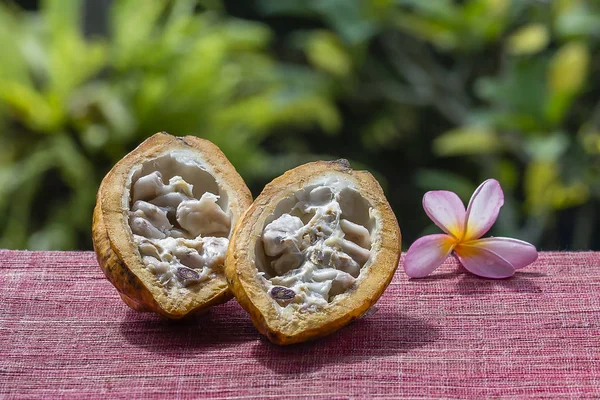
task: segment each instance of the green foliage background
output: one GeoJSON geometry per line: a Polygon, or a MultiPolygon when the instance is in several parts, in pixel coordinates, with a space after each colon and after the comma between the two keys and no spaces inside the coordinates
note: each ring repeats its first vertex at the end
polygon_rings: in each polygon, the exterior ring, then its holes
{"type": "Polygon", "coordinates": [[[407,245],[421,235],[435,230],[421,209],[421,196],[429,189],[455,190],[466,202],[477,184],[490,176],[499,179],[505,191],[506,202],[492,234],[512,236],[533,242],[541,249],[600,249],[600,89],[600,3],[580,0],[529,1],[509,0],[257,0],[253,1],[123,0],[108,2],[107,18],[91,14],[92,1],[44,0],[36,11],[24,11],[14,4],[0,4],[0,247],[40,249],[90,249],[91,212],[99,182],[112,165],[141,141],[157,131],[203,136],[221,147],[257,196],[266,182],[290,168],[313,159],[349,158],[355,168],[367,168],[379,178],[397,215],[407,245]],[[90,21],[103,27],[97,34],[90,34],[90,21]]]}

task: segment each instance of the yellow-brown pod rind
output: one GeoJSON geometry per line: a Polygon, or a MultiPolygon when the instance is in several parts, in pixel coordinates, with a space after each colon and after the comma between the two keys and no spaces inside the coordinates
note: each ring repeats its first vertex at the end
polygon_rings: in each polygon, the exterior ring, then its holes
{"type": "Polygon", "coordinates": [[[305,164],[289,171],[269,183],[246,212],[234,230],[228,250],[225,265],[226,276],[236,299],[249,314],[256,328],[274,343],[283,345],[306,341],[330,334],[363,315],[379,298],[391,281],[399,262],[401,250],[401,235],[397,220],[379,184],[371,174],[365,171],[353,171],[346,159],[329,162],[321,161],[305,164]],[[345,181],[367,201],[375,221],[376,228],[372,235],[371,256],[361,269],[356,283],[347,292],[335,297],[327,306],[312,312],[282,312],[283,308],[268,292],[269,286],[256,267],[257,252],[261,251],[258,244],[265,226],[275,217],[269,217],[283,200],[293,197],[296,193],[324,179],[331,179],[345,181]]]}
{"type": "Polygon", "coordinates": [[[122,159],[107,173],[100,186],[93,215],[92,238],[98,262],[106,277],[116,288],[124,302],[136,311],[153,312],[170,319],[179,319],[195,313],[201,312],[214,305],[228,301],[232,296],[222,271],[202,285],[200,289],[186,296],[170,296],[157,279],[145,266],[133,236],[129,222],[131,181],[134,173],[144,165],[160,157],[178,152],[184,152],[201,163],[203,169],[210,173],[218,185],[228,196],[232,228],[252,202],[252,195],[241,177],[220,149],[209,141],[191,136],[177,137],[161,132],[150,137],[122,159]]]}

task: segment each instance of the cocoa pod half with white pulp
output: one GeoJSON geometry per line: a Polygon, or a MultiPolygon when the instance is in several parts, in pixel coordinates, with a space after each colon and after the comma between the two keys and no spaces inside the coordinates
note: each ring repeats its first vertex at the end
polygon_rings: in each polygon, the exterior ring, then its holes
{"type": "Polygon", "coordinates": [[[252,196],[242,178],[217,146],[206,140],[191,136],[175,137],[165,133],[156,133],[117,163],[102,181],[98,194],[93,219],[93,241],[98,261],[105,275],[116,288],[127,305],[138,311],[150,311],[171,319],[178,319],[231,299],[231,294],[224,276],[224,260],[233,227],[252,202],[252,196]]]}
{"type": "Polygon", "coordinates": [[[401,236],[397,220],[375,178],[366,171],[353,171],[345,159],[332,162],[322,161],[306,164],[289,171],[269,183],[247,211],[234,231],[226,258],[226,275],[235,296],[244,309],[248,311],[255,326],[274,343],[285,344],[300,342],[329,334],[363,315],[380,297],[390,282],[399,262],[401,243],[401,236]]]}

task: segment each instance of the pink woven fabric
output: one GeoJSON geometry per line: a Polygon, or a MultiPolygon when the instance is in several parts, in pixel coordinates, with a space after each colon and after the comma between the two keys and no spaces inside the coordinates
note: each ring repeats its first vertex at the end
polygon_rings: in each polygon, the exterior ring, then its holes
{"type": "Polygon", "coordinates": [[[542,253],[538,261],[509,280],[497,281],[481,279],[467,274],[451,259],[430,278],[409,281],[401,270],[377,305],[378,312],[360,320],[325,339],[288,348],[270,344],[257,333],[245,313],[234,300],[212,309],[209,313],[186,322],[166,322],[151,314],[139,314],[127,308],[100,270],[92,253],[0,251],[0,398],[102,397],[141,399],[157,397],[270,398],[392,398],[573,397],[600,397],[600,253],[542,253]]]}

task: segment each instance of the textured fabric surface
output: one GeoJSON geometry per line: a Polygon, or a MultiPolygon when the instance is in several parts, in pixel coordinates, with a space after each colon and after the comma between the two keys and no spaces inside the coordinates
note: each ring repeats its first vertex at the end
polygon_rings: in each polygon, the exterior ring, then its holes
{"type": "Polygon", "coordinates": [[[378,311],[317,342],[285,347],[273,346],[257,333],[243,309],[233,300],[187,322],[168,322],[150,314],[140,314],[128,309],[102,274],[92,253],[0,251],[0,398],[110,397],[115,398],[189,397],[240,398],[399,398],[565,397],[580,398],[600,397],[600,253],[541,253],[538,261],[509,280],[493,281],[471,276],[450,259],[428,279],[408,280],[401,269],[377,305],[378,311]]]}

